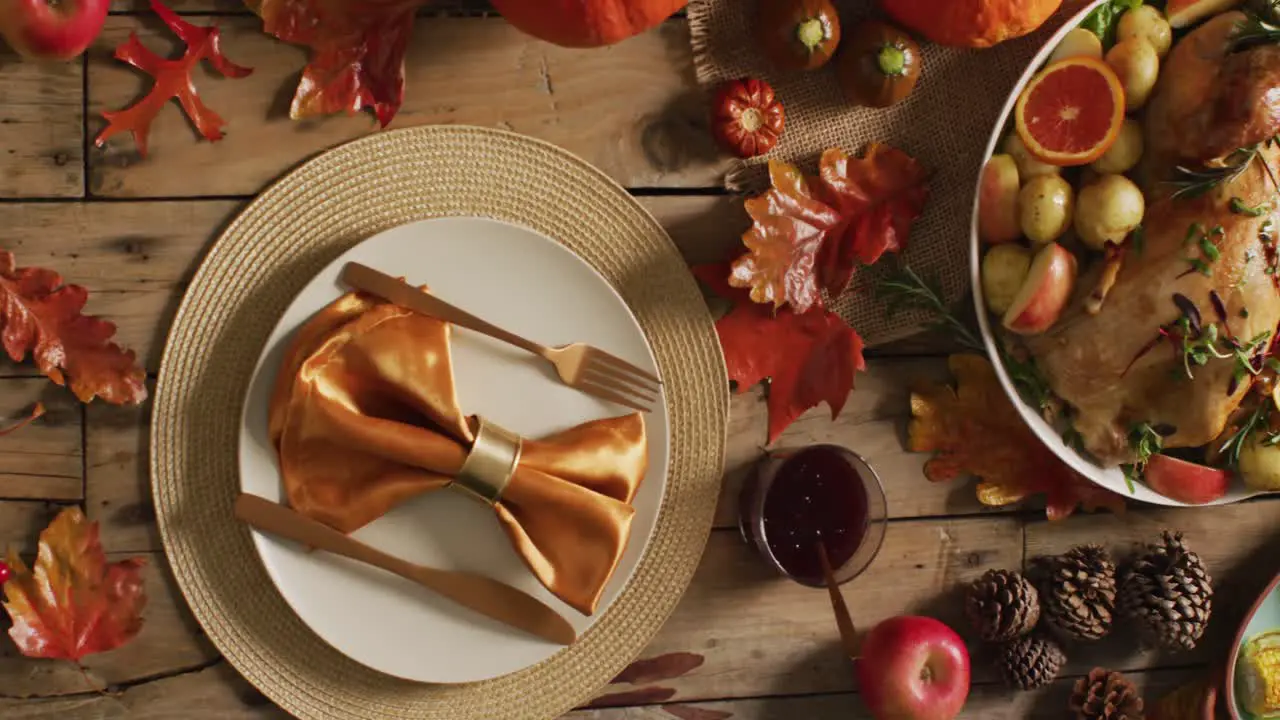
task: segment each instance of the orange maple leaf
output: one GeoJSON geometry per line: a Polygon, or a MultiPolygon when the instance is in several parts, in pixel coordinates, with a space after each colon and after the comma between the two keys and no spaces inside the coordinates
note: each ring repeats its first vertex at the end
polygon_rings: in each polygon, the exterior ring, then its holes
{"type": "Polygon", "coordinates": [[[928,195],[925,172],[918,162],[900,150],[873,142],[861,157],[853,157],[838,148],[823,152],[817,177],[806,178],[797,167],[778,161],[769,161],[770,189],[746,201],[744,205],[754,224],[741,238],[748,251],[733,263],[730,285],[751,290],[751,300],[779,308],[788,303],[799,314],[820,303],[822,290],[835,297],[845,291],[858,265],[875,264],[885,252],[898,252],[906,246],[911,226],[922,212],[928,195]]]}
{"type": "Polygon", "coordinates": [[[0,339],[9,357],[21,363],[29,350],[39,370],[59,385],[67,385],[82,402],[90,402],[96,395],[113,404],[140,403],[146,399],[145,371],[137,366],[134,353],[110,341],[116,331],[115,325],[100,318],[80,314],[88,297],[88,291],[80,285],[64,285],[59,273],[40,268],[17,268],[12,253],[0,249],[0,339]]]}
{"type": "Polygon", "coordinates": [[[176,98],[198,131],[211,142],[221,139],[226,121],[200,100],[190,74],[202,60],[206,60],[225,77],[240,78],[249,75],[253,70],[231,63],[222,52],[220,34],[218,28],[190,25],[158,0],[151,0],[151,8],[187,46],[184,56],[176,60],[165,60],[142,45],[135,33],[131,33],[127,41],[116,48],[115,57],[152,76],[155,82],[148,94],[132,106],[120,111],[105,111],[101,113],[108,123],[95,140],[95,145],[101,147],[109,137],[127,130],[133,135],[139,154],[146,158],[148,151],[148,136],[151,123],[169,99],[176,98]]]}
{"type": "Polygon", "coordinates": [[[144,559],[134,558],[108,564],[100,542],[97,522],[88,522],[80,508],[71,507],[62,511],[41,534],[37,559],[33,568],[29,570],[16,553],[10,549],[7,559],[12,574],[4,589],[4,606],[14,623],[9,632],[20,652],[28,657],[79,660],[88,655],[114,649],[134,638],[141,629],[146,596],[141,575],[144,559]]]}
{"type": "Polygon", "coordinates": [[[991,363],[980,355],[958,354],[948,360],[957,386],[936,385],[913,392],[910,397],[912,417],[908,432],[909,451],[937,453],[924,467],[925,476],[935,483],[973,476],[978,477],[977,498],[987,506],[1004,506],[1016,503],[1040,492],[1046,495],[1047,515],[1052,521],[1068,517],[1079,505],[1090,511],[1103,508],[1122,513],[1125,501],[1120,496],[1095,485],[1078,474],[1044,446],[1025,423],[1001,387],[991,363]]]}
{"type": "Polygon", "coordinates": [[[313,50],[310,61],[304,70],[291,105],[290,117],[295,119],[341,112],[355,113],[366,107],[371,107],[383,128],[390,123],[403,101],[405,81],[404,57],[412,31],[415,10],[430,0],[245,0],[248,7],[263,19],[264,31],[285,42],[308,46],[313,50]]]}

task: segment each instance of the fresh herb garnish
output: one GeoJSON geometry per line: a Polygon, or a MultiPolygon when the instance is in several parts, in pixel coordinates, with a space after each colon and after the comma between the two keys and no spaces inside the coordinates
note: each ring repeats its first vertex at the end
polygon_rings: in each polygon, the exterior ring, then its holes
{"type": "Polygon", "coordinates": [[[1218,261],[1221,256],[1221,252],[1214,242],[1214,238],[1225,236],[1225,231],[1221,226],[1217,226],[1206,232],[1200,224],[1192,222],[1184,239],[1184,245],[1196,244],[1203,257],[1186,257],[1187,261],[1193,270],[1207,277],[1212,276],[1211,264],[1218,261]]]}
{"type": "Polygon", "coordinates": [[[1163,428],[1169,431],[1163,434],[1149,423],[1144,422],[1131,425],[1127,438],[1136,458],[1133,463],[1122,465],[1127,487],[1132,495],[1135,491],[1135,482],[1143,477],[1146,465],[1152,456],[1158,454],[1163,448],[1164,434],[1171,434],[1175,431],[1170,428],[1163,428]]]}
{"type": "Polygon", "coordinates": [[[1181,177],[1169,183],[1178,189],[1171,195],[1175,199],[1189,199],[1202,196],[1220,186],[1228,185],[1241,176],[1261,153],[1258,145],[1238,149],[1227,157],[1227,164],[1221,167],[1195,169],[1179,166],[1175,170],[1181,177]]]}
{"type": "MultiPolygon", "coordinates": [[[[957,316],[945,300],[936,279],[924,279],[905,263],[900,263],[897,268],[888,272],[877,285],[876,295],[886,303],[889,315],[909,308],[930,313],[935,318],[930,327],[952,332],[960,344],[982,353],[987,349],[966,323],[957,316]]],[[[1055,408],[1055,398],[1046,380],[1032,358],[1018,359],[1001,342],[994,344],[1000,361],[1011,380],[1026,400],[1044,413],[1055,408]]]]}
{"type": "Polygon", "coordinates": [[[1256,8],[1245,8],[1245,19],[1237,24],[1230,38],[1229,48],[1231,52],[1238,52],[1259,45],[1263,44],[1280,42],[1280,26],[1272,21],[1276,19],[1276,3],[1268,2],[1268,17],[1264,17],[1256,8]]]}
{"type": "Polygon", "coordinates": [[[1259,429],[1267,426],[1270,414],[1271,404],[1265,400],[1261,400],[1258,404],[1220,447],[1219,451],[1225,458],[1227,467],[1233,468],[1238,467],[1240,454],[1249,438],[1259,429]]]}
{"type": "Polygon", "coordinates": [[[1109,0],[1096,8],[1081,22],[1080,27],[1095,33],[1106,48],[1111,47],[1115,41],[1119,20],[1124,13],[1143,5],[1143,0],[1109,0]]]}
{"type": "Polygon", "coordinates": [[[1259,217],[1265,214],[1271,210],[1270,204],[1265,202],[1255,206],[1249,206],[1240,197],[1232,197],[1229,204],[1231,212],[1238,215],[1253,217],[1259,217]]]}

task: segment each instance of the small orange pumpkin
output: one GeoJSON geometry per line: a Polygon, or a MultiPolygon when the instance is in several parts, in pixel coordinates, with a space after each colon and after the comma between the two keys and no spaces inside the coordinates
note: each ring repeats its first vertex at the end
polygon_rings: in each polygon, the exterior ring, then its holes
{"type": "Polygon", "coordinates": [[[881,6],[896,22],[937,44],[963,47],[984,48],[1025,35],[1039,28],[1061,5],[1062,0],[880,0],[881,6]]]}
{"type": "Polygon", "coordinates": [[[554,44],[566,47],[584,48],[610,45],[650,29],[659,24],[687,4],[687,0],[492,0],[492,5],[508,22],[525,33],[554,44]]]}

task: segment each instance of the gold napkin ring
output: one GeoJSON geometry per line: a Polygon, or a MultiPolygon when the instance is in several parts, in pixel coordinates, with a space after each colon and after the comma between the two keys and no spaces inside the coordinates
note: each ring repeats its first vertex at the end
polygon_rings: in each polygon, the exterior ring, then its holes
{"type": "Polygon", "coordinates": [[[519,462],[522,448],[522,437],[478,416],[478,428],[473,445],[458,473],[453,484],[464,492],[489,505],[494,505],[500,500],[519,462]]]}

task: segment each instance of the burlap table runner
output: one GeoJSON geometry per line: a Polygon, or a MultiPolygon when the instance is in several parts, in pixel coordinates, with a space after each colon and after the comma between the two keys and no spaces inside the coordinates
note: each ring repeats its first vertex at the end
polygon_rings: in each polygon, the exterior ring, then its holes
{"type": "MultiPolygon", "coordinates": [[[[922,218],[915,224],[905,258],[918,273],[939,278],[947,299],[958,302],[969,290],[968,249],[973,197],[987,141],[1010,92],[1036,52],[1063,23],[1088,4],[1088,0],[1067,0],[1061,10],[1035,34],[982,51],[953,49],[922,43],[924,62],[920,83],[912,95],[897,106],[883,110],[852,108],[845,103],[835,79],[833,63],[817,71],[782,73],[771,68],[753,40],[756,0],[692,0],[688,9],[697,78],[706,91],[726,80],[749,76],[768,80],[786,109],[786,128],[778,147],[766,157],[735,164],[725,179],[728,189],[752,193],[767,185],[766,159],[773,158],[796,163],[813,173],[822,150],[833,146],[859,153],[869,141],[887,142],[918,158],[931,172],[930,199],[922,218]]],[[[879,269],[861,269],[849,291],[829,304],[873,346],[915,334],[929,318],[919,313],[905,312],[890,317],[872,292],[879,269]]],[[[835,1],[845,28],[878,12],[877,5],[869,0],[835,1]]]]}

